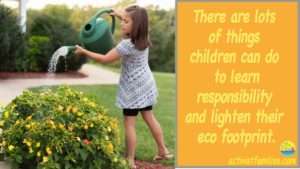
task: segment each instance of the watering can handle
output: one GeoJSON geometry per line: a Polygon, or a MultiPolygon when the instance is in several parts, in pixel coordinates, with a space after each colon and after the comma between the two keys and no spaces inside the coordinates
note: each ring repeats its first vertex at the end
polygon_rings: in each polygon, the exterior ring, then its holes
{"type": "MultiPolygon", "coordinates": [[[[99,11],[98,11],[93,18],[96,22],[96,19],[101,15],[105,13],[110,13],[114,11],[110,9],[104,9],[99,11]]],[[[112,34],[114,33],[115,25],[115,17],[113,16],[111,16],[112,20],[111,30],[112,34]]]]}

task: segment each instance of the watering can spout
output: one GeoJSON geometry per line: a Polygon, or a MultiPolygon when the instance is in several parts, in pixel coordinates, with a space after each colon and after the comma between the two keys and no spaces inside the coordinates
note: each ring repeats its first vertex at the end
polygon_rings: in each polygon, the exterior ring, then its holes
{"type": "Polygon", "coordinates": [[[65,46],[68,50],[69,53],[75,51],[76,50],[76,46],[65,46]]]}

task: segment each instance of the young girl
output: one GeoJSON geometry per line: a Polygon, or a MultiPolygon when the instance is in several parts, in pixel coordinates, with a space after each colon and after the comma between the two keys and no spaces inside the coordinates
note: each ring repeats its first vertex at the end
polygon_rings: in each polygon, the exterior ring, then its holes
{"type": "Polygon", "coordinates": [[[134,158],[136,142],[135,122],[139,111],[149,127],[156,141],[158,150],[157,154],[154,158],[154,160],[168,159],[174,157],[169,152],[164,143],[163,133],[160,125],[154,116],[152,111],[153,105],[156,101],[158,94],[155,82],[148,63],[148,48],[150,44],[148,33],[148,18],[146,9],[135,5],[128,7],[122,15],[116,12],[109,14],[115,16],[122,20],[121,25],[124,37],[122,41],[113,49],[104,55],[88,51],[77,45],[76,54],[84,55],[97,61],[103,64],[110,63],[121,58],[121,72],[117,95],[116,106],[123,109],[125,132],[126,148],[125,157],[128,157],[131,163],[132,168],[137,168],[134,164],[134,158]]]}

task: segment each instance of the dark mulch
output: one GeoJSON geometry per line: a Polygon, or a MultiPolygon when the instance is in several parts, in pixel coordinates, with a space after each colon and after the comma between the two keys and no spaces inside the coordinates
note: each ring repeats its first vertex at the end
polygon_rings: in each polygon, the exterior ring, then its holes
{"type": "MultiPolygon", "coordinates": [[[[0,79],[26,79],[43,78],[47,78],[47,73],[45,72],[0,72],[0,79]]],[[[55,73],[55,78],[83,78],[88,76],[84,74],[76,71],[67,71],[69,72],[55,73]]]]}
{"type": "Polygon", "coordinates": [[[139,160],[135,160],[135,165],[136,165],[138,169],[174,169],[174,167],[162,165],[162,164],[155,163],[151,163],[139,160]]]}

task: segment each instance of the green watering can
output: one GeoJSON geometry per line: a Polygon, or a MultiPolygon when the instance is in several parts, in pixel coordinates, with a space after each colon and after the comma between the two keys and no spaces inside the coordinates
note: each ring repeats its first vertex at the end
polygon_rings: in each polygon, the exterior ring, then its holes
{"type": "MultiPolygon", "coordinates": [[[[109,9],[103,9],[99,11],[89,20],[88,20],[82,28],[79,36],[82,46],[86,49],[96,53],[105,54],[113,48],[114,44],[114,39],[113,35],[115,27],[115,17],[111,15],[112,19],[112,23],[111,28],[108,23],[105,19],[101,18],[97,18],[101,15],[105,13],[110,13],[113,11],[109,9]]],[[[77,48],[74,46],[65,46],[67,47],[69,52],[73,51],[77,48]]]]}
{"type": "Polygon", "coordinates": [[[113,35],[115,27],[115,17],[111,15],[112,19],[112,23],[111,28],[106,20],[102,18],[97,18],[101,15],[105,13],[110,13],[113,11],[109,9],[104,9],[99,11],[83,26],[83,27],[80,32],[80,40],[84,48],[91,51],[102,54],[105,54],[113,48],[114,44],[114,39],[113,35]]]}

